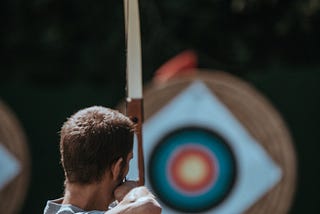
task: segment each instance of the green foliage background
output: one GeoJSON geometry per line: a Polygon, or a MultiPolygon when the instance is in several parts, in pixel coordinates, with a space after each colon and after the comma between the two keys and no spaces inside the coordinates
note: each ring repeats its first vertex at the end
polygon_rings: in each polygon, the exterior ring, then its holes
{"type": "MultiPolygon", "coordinates": [[[[144,82],[149,82],[158,67],[171,57],[186,49],[194,49],[199,57],[199,67],[227,71],[251,83],[270,100],[280,112],[289,126],[294,140],[299,162],[299,170],[297,190],[291,213],[312,213],[320,209],[318,197],[319,186],[319,139],[320,75],[319,71],[320,31],[320,0],[174,0],[140,0],[144,82]]],[[[21,213],[41,213],[47,200],[61,196],[63,189],[63,174],[59,164],[58,148],[59,130],[62,123],[70,114],[83,107],[93,105],[115,106],[125,95],[125,57],[123,8],[122,1],[82,0],[2,0],[0,4],[0,22],[1,26],[0,49],[0,97],[15,111],[27,134],[32,161],[32,174],[28,194],[21,213]]]]}

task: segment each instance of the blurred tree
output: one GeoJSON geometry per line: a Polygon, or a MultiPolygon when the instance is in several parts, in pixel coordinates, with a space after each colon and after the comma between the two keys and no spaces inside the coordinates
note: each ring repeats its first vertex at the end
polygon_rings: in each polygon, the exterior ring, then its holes
{"type": "MultiPolygon", "coordinates": [[[[141,11],[144,66],[146,74],[145,78],[150,78],[157,67],[170,57],[187,48],[192,48],[200,54],[200,66],[226,69],[232,72],[237,72],[274,63],[287,63],[308,64],[317,63],[318,59],[317,52],[319,48],[319,18],[320,0],[314,0],[219,0],[149,1],[141,0],[141,11]]],[[[0,2],[1,36],[1,59],[0,67],[2,75],[1,80],[30,81],[40,83],[51,83],[89,80],[102,83],[110,79],[110,72],[113,73],[112,78],[119,80],[123,78],[121,74],[124,69],[125,56],[123,30],[123,14],[122,1],[107,1],[97,0],[93,1],[31,0],[27,1],[17,0],[6,0],[0,2]]]]}

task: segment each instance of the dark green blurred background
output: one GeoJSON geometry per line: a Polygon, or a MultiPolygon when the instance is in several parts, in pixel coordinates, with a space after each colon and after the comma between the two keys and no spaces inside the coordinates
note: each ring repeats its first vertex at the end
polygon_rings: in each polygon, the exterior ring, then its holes
{"type": "MultiPolygon", "coordinates": [[[[320,0],[314,0],[158,0],[140,0],[144,83],[150,81],[158,67],[171,57],[186,49],[194,49],[199,57],[199,67],[227,71],[251,83],[270,100],[283,116],[292,134],[299,162],[298,171],[298,185],[291,213],[314,213],[320,209],[320,201],[318,196],[320,188],[319,122],[320,92],[320,27],[320,0]]],[[[58,143],[60,126],[70,114],[81,108],[92,105],[102,105],[113,107],[125,97],[125,54],[123,8],[122,1],[90,0],[1,0],[0,5],[1,41],[0,73],[0,98],[8,104],[17,115],[25,130],[32,158],[32,172],[28,193],[21,213],[41,213],[47,200],[61,196],[63,189],[63,173],[59,164],[58,143]]]]}

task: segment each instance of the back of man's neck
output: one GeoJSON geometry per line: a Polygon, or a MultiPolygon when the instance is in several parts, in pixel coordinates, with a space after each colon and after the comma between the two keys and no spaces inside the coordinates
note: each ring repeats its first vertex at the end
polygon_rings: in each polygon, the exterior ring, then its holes
{"type": "Polygon", "coordinates": [[[79,208],[85,211],[96,210],[104,211],[107,210],[107,207],[110,202],[111,204],[111,198],[108,198],[108,196],[107,189],[103,187],[101,183],[97,183],[86,185],[77,184],[71,183],[66,183],[66,185],[64,197],[62,204],[70,204],[79,208]]]}

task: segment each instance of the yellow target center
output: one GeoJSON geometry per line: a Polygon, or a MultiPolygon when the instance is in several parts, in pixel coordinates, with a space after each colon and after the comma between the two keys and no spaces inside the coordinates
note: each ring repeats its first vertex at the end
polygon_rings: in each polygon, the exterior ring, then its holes
{"type": "Polygon", "coordinates": [[[205,162],[200,156],[196,155],[188,155],[181,160],[180,166],[178,169],[178,174],[181,180],[183,180],[185,184],[192,185],[197,184],[203,181],[203,180],[206,176],[208,172],[208,167],[205,162]]]}

